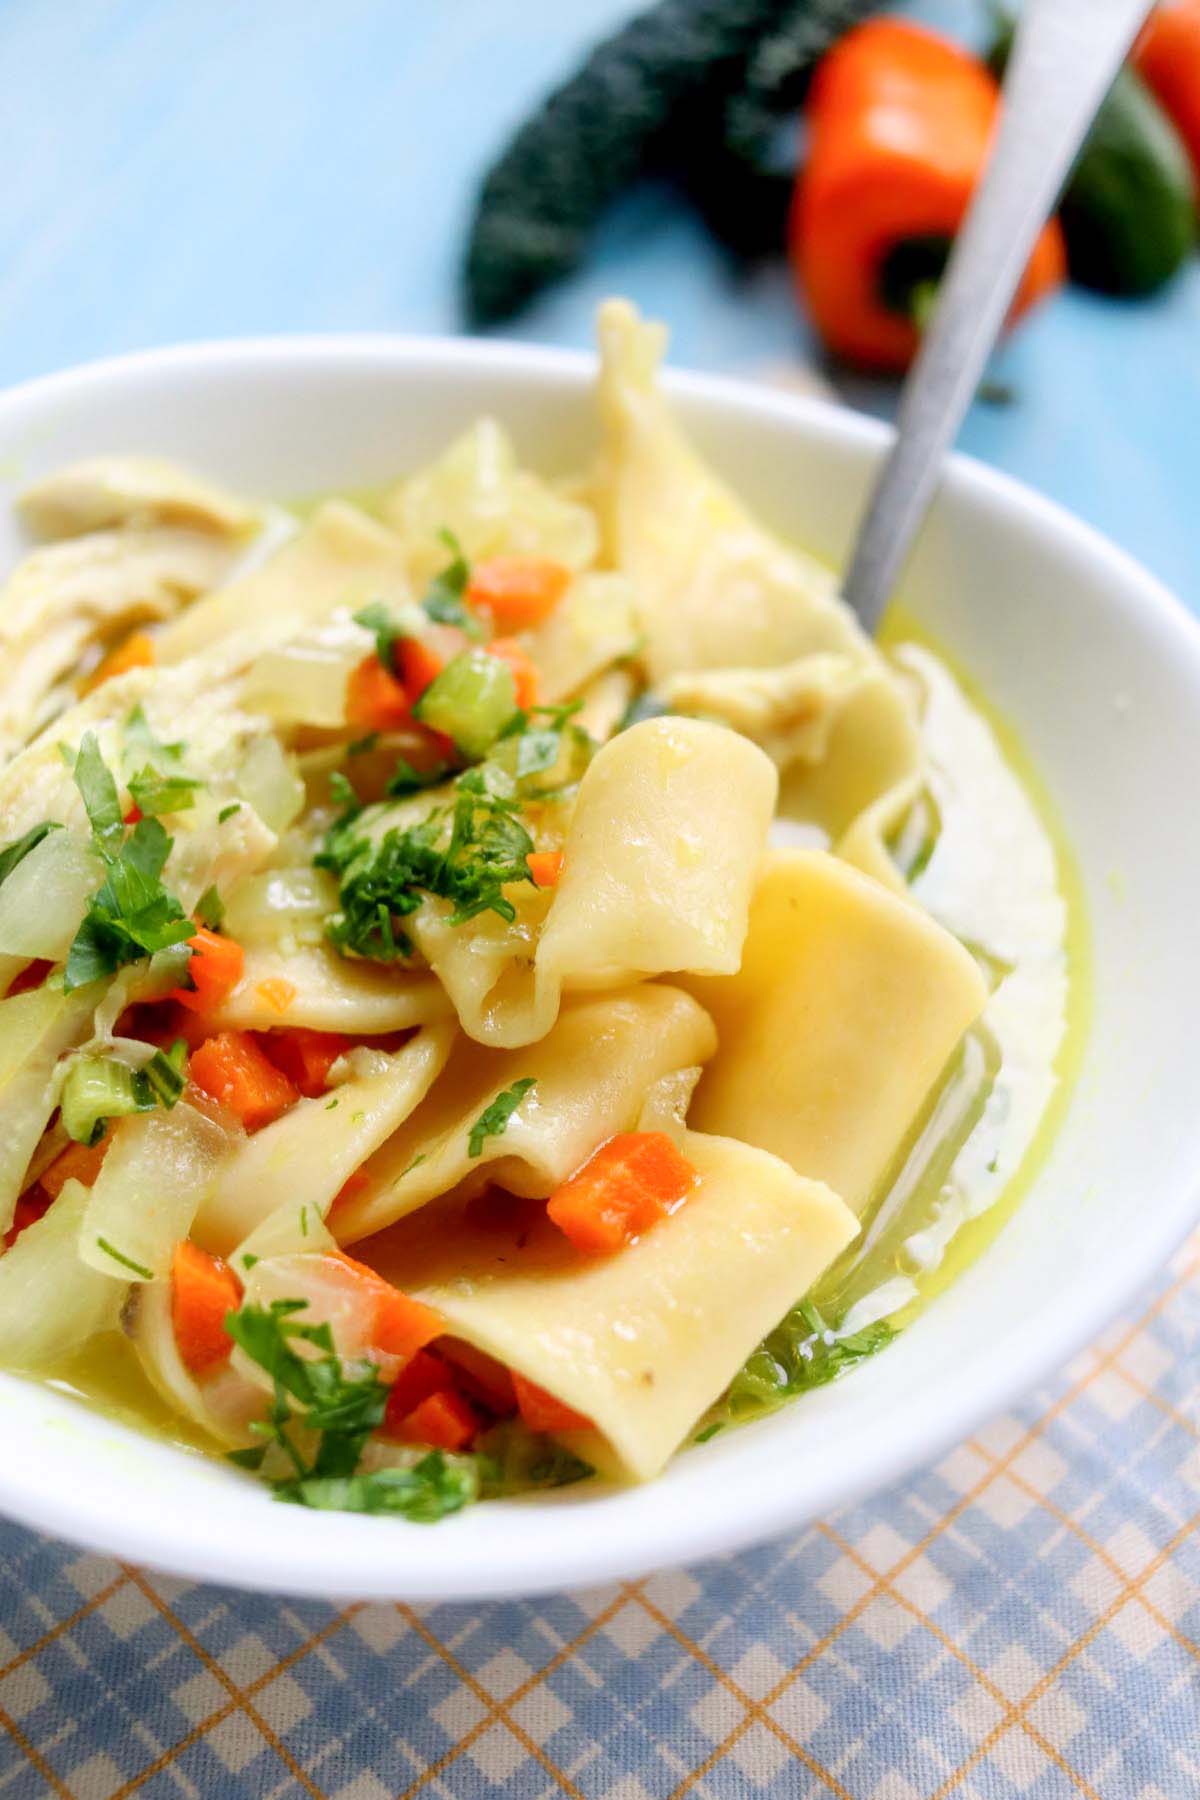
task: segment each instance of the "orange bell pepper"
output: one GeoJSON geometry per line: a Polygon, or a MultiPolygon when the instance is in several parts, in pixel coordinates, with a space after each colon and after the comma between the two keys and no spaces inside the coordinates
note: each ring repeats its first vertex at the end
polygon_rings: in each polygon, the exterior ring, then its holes
{"type": "Polygon", "coordinates": [[[1196,174],[1200,179],[1200,0],[1167,0],[1156,7],[1135,45],[1131,59],[1137,71],[1146,82],[1183,139],[1196,174]]]}
{"type": "MultiPolygon", "coordinates": [[[[904,20],[880,17],[849,32],[827,55],[818,69],[807,106],[808,160],[797,185],[790,223],[790,253],[798,289],[827,347],[845,360],[879,372],[905,369],[920,343],[919,317],[984,169],[998,114],[1000,90],[983,64],[939,34],[904,20]]],[[[1063,282],[1066,266],[1064,240],[1056,219],[1039,236],[1011,309],[1010,322],[1063,282]]]]}

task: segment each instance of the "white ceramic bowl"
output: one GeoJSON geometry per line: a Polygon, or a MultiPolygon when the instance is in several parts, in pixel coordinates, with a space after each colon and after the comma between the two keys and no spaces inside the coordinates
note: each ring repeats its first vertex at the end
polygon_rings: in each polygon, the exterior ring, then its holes
{"type": "MultiPolygon", "coordinates": [[[[1195,1221],[1200,1183],[1200,966],[1194,915],[1200,888],[1200,838],[1193,827],[1200,704],[1200,630],[1158,584],[1102,538],[1030,492],[974,463],[954,462],[906,584],[910,605],[1016,726],[1061,813],[1085,886],[1094,947],[1094,1021],[1081,1076],[1056,1143],[1027,1199],[987,1253],[878,1360],[770,1418],[682,1455],[658,1482],[630,1491],[583,1489],[474,1508],[436,1527],[289,1508],[220,1463],[171,1450],[26,1382],[0,1376],[0,1510],[34,1527],[188,1576],[301,1594],[444,1599],[510,1595],[616,1578],[733,1549],[794,1527],[919,1465],[1051,1374],[1149,1279],[1195,1221]]],[[[591,448],[590,360],[568,354],[478,343],[357,338],[229,343],[151,353],[49,378],[0,396],[0,469],[12,488],[68,460],[100,451],[150,451],[178,457],[248,491],[284,496],[372,485],[429,457],[484,410],[508,422],[526,459],[547,470],[577,467],[591,448]]],[[[676,375],[670,391],[702,448],[777,529],[835,561],[842,558],[884,430],[841,409],[720,380],[676,375]]],[[[0,567],[21,547],[7,509],[0,505],[0,567]]]]}

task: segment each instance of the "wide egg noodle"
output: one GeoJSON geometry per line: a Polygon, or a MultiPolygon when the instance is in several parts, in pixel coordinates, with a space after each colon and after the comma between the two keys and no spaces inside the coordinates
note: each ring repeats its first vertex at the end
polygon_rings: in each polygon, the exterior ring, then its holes
{"type": "Polygon", "coordinates": [[[0,1258],[0,1359],[8,1366],[26,1369],[49,1369],[100,1332],[116,1328],[127,1287],[90,1267],[78,1255],[79,1229],[90,1195],[78,1181],[70,1180],[44,1216],[27,1226],[0,1258]]]}
{"type": "Polygon", "coordinates": [[[605,441],[598,492],[607,559],[634,583],[645,639],[639,654],[647,673],[675,708],[722,719],[759,741],[794,778],[784,785],[783,811],[821,824],[834,842],[846,838],[848,854],[897,886],[900,878],[888,869],[881,833],[913,792],[923,766],[915,710],[905,687],[835,593],[828,570],[771,537],[700,460],[675,423],[656,380],[666,335],[620,300],[601,308],[599,403],[605,441]],[[875,814],[854,834],[858,814],[899,790],[883,821],[875,814]]]}
{"type": "Polygon", "coordinates": [[[736,1136],[784,1158],[800,1174],[829,1183],[857,1213],[866,1205],[959,1041],[986,1002],[986,987],[977,965],[960,942],[919,908],[834,857],[818,851],[770,851],[759,872],[740,971],[724,979],[689,979],[686,984],[716,1020],[720,1048],[700,1081],[689,1119],[698,1129],[736,1136]]]}
{"type": "Polygon", "coordinates": [[[701,721],[661,718],[646,721],[619,734],[600,751],[585,773],[565,844],[563,870],[537,951],[538,980],[570,986],[597,985],[625,977],[679,971],[731,973],[738,967],[756,866],[764,846],[778,788],[774,768],[761,751],[733,732],[701,721]]]}
{"type": "Polygon", "coordinates": [[[563,871],[552,892],[514,883],[505,892],[517,915],[509,922],[491,911],[455,925],[451,903],[431,900],[405,920],[405,930],[444,986],[468,1035],[497,1049],[534,1043],[551,1029],[564,993],[623,985],[631,979],[680,972],[731,973],[738,965],[756,864],[765,844],[777,787],[775,770],[765,755],[742,737],[708,722],[663,718],[634,725],[601,748],[582,778],[562,843],[563,871]]]}
{"type": "Polygon", "coordinates": [[[565,1005],[554,1027],[541,1041],[516,1050],[496,1051],[461,1037],[434,1089],[383,1149],[362,1167],[363,1185],[340,1205],[332,1225],[340,1241],[349,1242],[377,1231],[467,1179],[492,1180],[516,1194],[547,1196],[612,1135],[635,1127],[647,1090],[663,1075],[707,1061],[717,1045],[712,1025],[703,1009],[677,988],[649,983],[622,992],[578,999],[565,1005]],[[497,1097],[524,1079],[534,1082],[500,1132],[484,1137],[472,1155],[471,1131],[497,1097]]]}
{"type": "Polygon", "coordinates": [[[323,1220],[339,1191],[362,1163],[398,1130],[428,1092],[447,1059],[456,1034],[453,1026],[445,1022],[420,1032],[393,1055],[364,1051],[370,1066],[325,1094],[296,1102],[284,1115],[242,1142],[219,1167],[196,1216],[193,1234],[202,1247],[226,1255],[285,1199],[294,1211],[310,1207],[314,1220],[323,1220]]]}
{"type": "Polygon", "coordinates": [[[349,1036],[379,1036],[424,1025],[449,1016],[453,1010],[443,986],[430,975],[400,975],[391,967],[343,957],[327,945],[302,944],[288,949],[263,946],[246,946],[242,978],[209,1015],[215,1028],[262,1031],[282,1027],[334,1032],[349,1036]],[[281,1007],[279,983],[287,997],[281,1007]]]}
{"type": "Polygon", "coordinates": [[[577,1252],[541,1211],[527,1208],[505,1230],[454,1195],[386,1232],[362,1251],[389,1280],[440,1311],[454,1334],[519,1372],[595,1423],[596,1431],[563,1434],[565,1442],[603,1473],[636,1481],[656,1476],[707,1406],[721,1393],[753,1348],[857,1233],[857,1221],[836,1194],[818,1182],[801,1178],[776,1157],[741,1143],[688,1131],[682,1147],[700,1181],[683,1205],[613,1257],[586,1257],[577,1252]]]}
{"type": "Polygon", "coordinates": [[[352,504],[338,500],[322,503],[304,527],[261,565],[205,597],[159,633],[156,646],[160,663],[176,663],[243,633],[250,644],[263,645],[298,636],[306,626],[321,626],[339,606],[359,607],[374,599],[395,604],[411,599],[402,545],[394,533],[352,504]]]}

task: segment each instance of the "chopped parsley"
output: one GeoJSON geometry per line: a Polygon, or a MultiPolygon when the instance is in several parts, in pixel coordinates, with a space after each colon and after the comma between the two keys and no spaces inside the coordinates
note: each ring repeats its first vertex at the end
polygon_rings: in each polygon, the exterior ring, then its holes
{"type": "Polygon", "coordinates": [[[751,1354],[731,1383],[718,1410],[735,1419],[767,1411],[794,1395],[827,1384],[886,1346],[897,1335],[893,1327],[882,1319],[852,1334],[839,1337],[812,1301],[801,1301],[751,1354]]]}
{"type": "Polygon", "coordinates": [[[56,821],[45,821],[33,827],[21,837],[0,848],[0,886],[29,853],[34,850],[52,831],[63,828],[56,821]]]}
{"type": "Polygon", "coordinates": [[[399,641],[417,635],[420,629],[419,616],[411,605],[402,612],[393,612],[382,600],[374,600],[352,614],[355,622],[374,635],[377,659],[388,673],[394,673],[394,646],[399,641]]]}
{"type": "Polygon", "coordinates": [[[142,818],[126,836],[115,779],[102,758],[94,733],[86,732],[71,768],[92,827],[94,848],[108,869],[106,879],[91,900],[68,953],[63,987],[68,991],[115,972],[119,967],[191,938],[195,928],[177,899],[165,887],[160,879],[173,842],[157,818],[142,818]]]}
{"type": "Polygon", "coordinates": [[[489,762],[510,775],[518,791],[530,798],[546,799],[579,781],[597,747],[587,733],[572,721],[583,704],[578,699],[561,706],[537,706],[517,712],[505,726],[489,756],[489,762]],[[553,778],[547,783],[534,778],[547,774],[553,778]]]}
{"type": "Polygon", "coordinates": [[[441,761],[426,770],[420,770],[402,757],[397,757],[385,790],[389,798],[406,798],[444,782],[453,772],[453,765],[441,761]]]}
{"type": "Polygon", "coordinates": [[[196,903],[195,916],[199,923],[214,932],[221,924],[225,915],[225,905],[214,883],[207,888],[196,903]]]}
{"type": "Polygon", "coordinates": [[[451,561],[432,581],[421,601],[422,610],[432,622],[457,626],[470,638],[477,640],[483,637],[483,629],[479,621],[465,604],[465,596],[470,579],[470,569],[457,538],[448,530],[444,529],[438,534],[451,553],[451,561]]]}
{"type": "Polygon", "coordinates": [[[235,801],[221,808],[217,816],[217,824],[222,824],[241,811],[241,802],[235,801]]]}
{"type": "Polygon", "coordinates": [[[402,640],[422,636],[428,623],[454,625],[472,640],[480,640],[484,634],[480,620],[468,609],[464,598],[470,579],[470,569],[455,535],[444,529],[439,535],[451,553],[451,561],[431,582],[418,608],[409,603],[392,609],[381,599],[372,600],[353,614],[354,621],[374,635],[378,662],[390,673],[395,673],[395,644],[402,640]]]}
{"type": "Polygon", "coordinates": [[[471,1127],[468,1140],[468,1154],[472,1159],[480,1156],[487,1138],[501,1135],[506,1131],[509,1121],[525,1096],[536,1084],[536,1078],[526,1077],[518,1080],[510,1087],[500,1092],[471,1127]]]}
{"type": "Polygon", "coordinates": [[[271,1449],[291,1471],[272,1482],[278,1499],[319,1509],[396,1514],[417,1522],[433,1522],[460,1509],[478,1496],[481,1473],[477,1459],[430,1452],[408,1467],[358,1473],[358,1465],[368,1437],[383,1421],[389,1390],[373,1362],[346,1364],[336,1353],[329,1324],[305,1324],[295,1316],[307,1309],[303,1299],[274,1301],[267,1309],[248,1303],[225,1317],[225,1330],[246,1355],[271,1376],[275,1392],[266,1419],[251,1428],[265,1441],[260,1446],[233,1452],[229,1459],[244,1468],[259,1469],[271,1449]],[[296,1345],[306,1345],[320,1354],[301,1354],[296,1345]]]}
{"type": "Polygon", "coordinates": [[[146,1280],[152,1280],[154,1275],[152,1270],[123,1254],[104,1238],[98,1236],[96,1240],[97,1247],[119,1265],[146,1280]]]}
{"type": "Polygon", "coordinates": [[[167,744],[159,740],[151,730],[142,707],[138,705],[130,714],[123,729],[126,782],[132,800],[144,816],[155,816],[190,809],[195,803],[196,791],[204,787],[206,783],[185,773],[181,765],[186,747],[182,742],[167,744]]]}
{"type": "Polygon", "coordinates": [[[314,863],[340,877],[340,910],[328,921],[327,935],[341,951],[385,962],[412,955],[412,943],[398,922],[416,911],[428,896],[444,899],[454,907],[448,923],[457,926],[490,910],[511,923],[517,913],[503,891],[507,884],[533,881],[526,859],[535,843],[517,816],[521,804],[514,794],[502,792],[483,769],[475,768],[457,777],[452,803],[434,807],[424,819],[406,828],[392,827],[375,843],[361,833],[361,809],[353,798],[329,830],[314,863]]]}

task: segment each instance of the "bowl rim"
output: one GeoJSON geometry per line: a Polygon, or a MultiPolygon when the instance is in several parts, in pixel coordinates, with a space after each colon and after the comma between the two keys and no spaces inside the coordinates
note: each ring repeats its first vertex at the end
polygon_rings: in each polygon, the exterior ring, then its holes
{"type": "MultiPolygon", "coordinates": [[[[854,1456],[809,1477],[801,1505],[794,1504],[786,1487],[742,1497],[736,1516],[726,1509],[644,1520],[632,1546],[621,1529],[577,1532],[540,1545],[542,1556],[488,1571],[471,1562],[461,1572],[420,1556],[386,1565],[377,1531],[397,1532],[398,1521],[344,1516],[366,1547],[365,1555],[346,1555],[352,1540],[344,1531],[329,1532],[334,1515],[304,1515],[325,1533],[327,1560],[314,1580],[312,1550],[293,1550],[282,1532],[276,1563],[264,1570],[261,1543],[234,1544],[197,1533],[196,1521],[148,1520],[96,1507],[86,1484],[47,1492],[22,1466],[0,1466],[0,1513],[31,1528],[182,1577],[271,1592],[321,1597],[458,1601],[524,1596],[624,1579],[725,1554],[777,1537],[934,1461],[988,1419],[1058,1371],[1151,1281],[1200,1218],[1200,1134],[1119,1258],[1110,1258],[1067,1307],[1044,1308],[1008,1357],[994,1357],[984,1372],[947,1370],[936,1407],[887,1430],[854,1456]]],[[[580,387],[594,377],[594,355],[584,351],[488,339],[373,333],[254,336],[172,345],[106,358],[31,379],[0,392],[0,417],[77,397],[89,388],[210,367],[283,368],[316,359],[344,367],[385,363],[398,373],[420,367],[524,374],[580,387]]],[[[1112,606],[1155,640],[1155,653],[1185,667],[1200,705],[1200,623],[1160,581],[1102,533],[1013,477],[956,451],[948,459],[942,489],[952,504],[965,500],[1049,533],[1066,553],[1100,560],[1113,578],[1112,606]]],[[[674,398],[787,424],[877,459],[893,437],[891,426],[820,397],[779,390],[735,376],[667,369],[663,387],[674,398]]]]}

